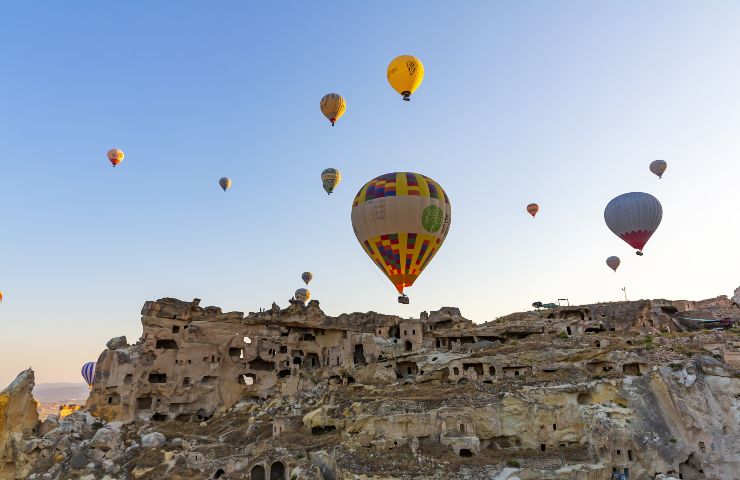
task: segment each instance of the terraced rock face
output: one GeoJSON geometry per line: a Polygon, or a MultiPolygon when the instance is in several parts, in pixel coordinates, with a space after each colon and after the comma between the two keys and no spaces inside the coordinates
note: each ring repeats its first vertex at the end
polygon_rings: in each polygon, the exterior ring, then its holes
{"type": "Polygon", "coordinates": [[[456,308],[444,308],[413,320],[373,313],[326,317],[315,302],[246,315],[168,298],[146,303],[142,311],[143,337],[133,346],[118,338],[100,356],[92,392],[85,411],[76,412],[39,431],[38,444],[27,454],[36,478],[107,478],[374,479],[610,479],[614,478],[651,479],[660,474],[684,478],[731,479],[740,468],[740,378],[734,362],[740,349],[738,330],[689,332],[679,320],[689,310],[721,318],[740,316],[726,296],[701,302],[639,301],[571,307],[513,314],[479,326],[465,319],[456,308]]]}

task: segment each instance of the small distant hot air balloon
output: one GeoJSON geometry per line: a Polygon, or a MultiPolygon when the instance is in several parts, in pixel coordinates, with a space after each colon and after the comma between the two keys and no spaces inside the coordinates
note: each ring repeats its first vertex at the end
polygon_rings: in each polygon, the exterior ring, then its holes
{"type": "Polygon", "coordinates": [[[0,292],[0,303],[2,303],[3,298],[3,294],[1,290],[0,292]]]}
{"type": "Polygon", "coordinates": [[[314,275],[310,272],[304,272],[301,276],[302,279],[307,286],[312,279],[314,275]]]}
{"type": "Polygon", "coordinates": [[[332,126],[334,126],[335,122],[339,120],[346,111],[346,101],[342,96],[336,93],[329,93],[322,98],[320,102],[320,107],[322,112],[330,121],[332,126]]]}
{"type": "Polygon", "coordinates": [[[93,383],[94,377],[95,372],[96,362],[88,362],[83,365],[81,372],[84,380],[85,380],[89,388],[91,388],[93,383]]]}
{"type": "Polygon", "coordinates": [[[117,148],[113,148],[107,152],[107,156],[109,160],[114,167],[121,163],[124,158],[124,152],[117,148]]]}
{"type": "Polygon", "coordinates": [[[637,250],[636,255],[642,255],[642,250],[647,242],[659,226],[662,218],[662,206],[656,198],[649,194],[641,192],[631,192],[617,196],[608,203],[604,212],[604,219],[609,229],[627,243],[637,250]]]}
{"type": "Polygon", "coordinates": [[[321,174],[321,178],[324,190],[330,195],[336,187],[341,181],[341,174],[339,170],[332,168],[328,168],[323,170],[321,174]]]}
{"type": "Polygon", "coordinates": [[[661,178],[663,174],[667,168],[667,162],[663,160],[656,160],[651,162],[649,168],[651,172],[661,178]]]}
{"type": "Polygon", "coordinates": [[[621,262],[618,256],[611,256],[606,259],[606,263],[615,273],[621,262]]]}
{"type": "Polygon", "coordinates": [[[399,303],[409,303],[403,291],[405,287],[410,287],[435,255],[446,238],[451,222],[451,209],[450,200],[440,185],[430,178],[420,174],[408,172],[393,172],[372,179],[361,188],[354,199],[351,214],[352,226],[357,239],[366,253],[389,279],[400,294],[399,303]]]}
{"type": "Polygon", "coordinates": [[[304,288],[300,288],[295,291],[295,299],[305,304],[310,298],[310,292],[308,289],[304,288]]]}
{"type": "Polygon", "coordinates": [[[421,85],[424,75],[424,67],[421,61],[416,57],[409,55],[402,55],[392,60],[387,69],[387,78],[389,83],[396,91],[402,95],[404,101],[410,101],[410,96],[421,85]]]}
{"type": "Polygon", "coordinates": [[[534,218],[538,212],[539,208],[538,204],[534,203],[531,203],[527,205],[526,209],[529,214],[534,218]]]}
{"type": "Polygon", "coordinates": [[[219,184],[224,191],[228,190],[231,186],[232,184],[231,180],[227,177],[223,177],[219,180],[219,184]]]}

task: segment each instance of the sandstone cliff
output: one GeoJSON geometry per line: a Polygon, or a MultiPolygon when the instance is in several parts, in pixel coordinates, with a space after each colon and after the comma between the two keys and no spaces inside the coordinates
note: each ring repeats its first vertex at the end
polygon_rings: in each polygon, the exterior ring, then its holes
{"type": "Polygon", "coordinates": [[[659,300],[597,304],[517,313],[477,326],[449,306],[411,320],[369,312],[327,317],[316,301],[246,315],[169,298],[146,303],[142,311],[143,336],[133,345],[120,336],[111,340],[100,356],[87,409],[46,421],[28,447],[33,479],[177,479],[206,478],[267,480],[296,479],[562,479],[587,480],[677,478],[735,479],[740,467],[740,376],[732,363],[740,352],[738,329],[689,331],[677,320],[691,311],[713,318],[740,317],[726,296],[699,302],[659,300]]]}
{"type": "Polygon", "coordinates": [[[34,372],[29,369],[20,373],[14,381],[4,390],[0,394],[0,479],[24,478],[31,468],[27,463],[25,444],[25,439],[31,436],[38,423],[37,403],[32,396],[32,392],[34,385],[34,372]]]}

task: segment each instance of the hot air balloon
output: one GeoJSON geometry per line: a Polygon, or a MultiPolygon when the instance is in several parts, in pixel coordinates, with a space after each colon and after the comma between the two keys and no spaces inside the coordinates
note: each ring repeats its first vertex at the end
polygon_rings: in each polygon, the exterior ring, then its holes
{"type": "Polygon", "coordinates": [[[113,148],[107,152],[107,156],[109,160],[114,167],[121,163],[124,158],[124,152],[117,148],[113,148]]]}
{"type": "Polygon", "coordinates": [[[651,172],[661,178],[663,174],[667,168],[667,162],[663,160],[656,160],[651,162],[649,168],[651,172]]]}
{"type": "Polygon", "coordinates": [[[608,203],[604,212],[604,219],[610,230],[631,246],[637,250],[636,255],[642,255],[642,250],[649,239],[657,229],[662,219],[662,206],[656,198],[649,194],[641,192],[631,192],[617,196],[608,203]]]}
{"type": "Polygon", "coordinates": [[[219,180],[219,184],[224,191],[228,190],[231,186],[232,182],[231,181],[228,177],[223,177],[219,180]]]}
{"type": "Polygon", "coordinates": [[[346,111],[346,101],[342,96],[336,93],[329,93],[322,98],[320,102],[320,107],[322,112],[330,121],[332,126],[334,126],[335,122],[339,120],[346,111]]]}
{"type": "Polygon", "coordinates": [[[615,273],[621,262],[618,256],[611,256],[606,259],[606,263],[615,273]]]}
{"type": "Polygon", "coordinates": [[[96,362],[88,362],[83,365],[81,372],[84,379],[90,388],[92,387],[95,372],[96,362]]]}
{"type": "Polygon", "coordinates": [[[534,218],[538,212],[539,208],[538,204],[534,203],[531,203],[527,205],[526,209],[529,214],[534,218]]]}
{"type": "Polygon", "coordinates": [[[332,168],[328,168],[323,170],[321,174],[321,178],[324,190],[330,195],[336,187],[341,181],[341,174],[339,170],[332,168]]]}
{"type": "Polygon", "coordinates": [[[396,91],[402,95],[404,101],[410,101],[410,96],[420,85],[424,76],[424,68],[422,62],[416,57],[409,55],[402,55],[392,60],[389,65],[387,71],[387,78],[389,83],[396,91]]]}
{"type": "Polygon", "coordinates": [[[391,281],[400,295],[399,302],[408,303],[403,289],[412,285],[442,245],[450,228],[451,218],[451,206],[448,196],[437,182],[423,175],[409,172],[395,172],[379,176],[366,183],[357,194],[354,200],[351,213],[352,226],[358,241],[371,259],[391,281]]]}
{"type": "Polygon", "coordinates": [[[301,276],[302,279],[307,286],[312,279],[314,275],[310,272],[304,272],[301,276]]]}
{"type": "Polygon", "coordinates": [[[310,292],[308,289],[304,288],[300,288],[295,291],[295,299],[305,304],[310,298],[310,292]]]}
{"type": "Polygon", "coordinates": [[[3,298],[3,294],[1,290],[0,292],[0,303],[2,303],[3,298]]]}

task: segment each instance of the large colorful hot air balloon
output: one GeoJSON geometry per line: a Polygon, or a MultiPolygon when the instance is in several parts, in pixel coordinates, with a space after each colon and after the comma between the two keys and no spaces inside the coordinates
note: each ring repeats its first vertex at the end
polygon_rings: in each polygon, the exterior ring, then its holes
{"type": "Polygon", "coordinates": [[[109,160],[114,167],[121,163],[124,158],[124,152],[117,148],[113,148],[107,152],[107,156],[109,160]]]}
{"type": "Polygon", "coordinates": [[[618,256],[611,256],[606,259],[606,263],[615,273],[621,262],[618,256]]]}
{"type": "Polygon", "coordinates": [[[529,214],[534,218],[538,212],[539,208],[538,204],[534,203],[531,203],[527,205],[526,209],[529,214]]]}
{"type": "Polygon", "coordinates": [[[329,93],[322,98],[320,102],[320,107],[322,112],[330,121],[332,126],[334,126],[335,122],[339,120],[346,111],[346,101],[342,96],[336,93],[329,93]]]}
{"type": "Polygon", "coordinates": [[[387,71],[387,78],[389,83],[396,91],[402,95],[404,101],[410,101],[410,95],[421,85],[424,75],[424,67],[421,61],[416,57],[409,55],[402,55],[392,60],[389,65],[387,71]]]}
{"type": "Polygon", "coordinates": [[[314,275],[310,272],[303,272],[303,274],[301,276],[302,279],[307,286],[312,279],[314,275]]]}
{"type": "Polygon", "coordinates": [[[642,255],[642,249],[658,227],[662,218],[662,206],[656,198],[649,194],[641,192],[631,192],[617,196],[608,203],[604,212],[604,219],[610,230],[631,246],[637,250],[636,255],[642,255]]]}
{"type": "Polygon", "coordinates": [[[377,177],[365,184],[356,195],[351,212],[352,226],[358,240],[367,254],[391,281],[401,296],[398,301],[405,303],[404,287],[412,286],[417,278],[432,259],[446,238],[451,222],[451,206],[448,196],[437,182],[423,175],[409,172],[394,172],[377,177]]]}
{"type": "Polygon", "coordinates": [[[656,160],[650,163],[649,170],[661,179],[663,174],[667,168],[667,162],[663,160],[656,160]]]}
{"type": "Polygon", "coordinates": [[[304,288],[300,288],[295,291],[295,299],[305,304],[307,302],[306,301],[310,300],[310,292],[308,289],[304,288]]]}
{"type": "Polygon", "coordinates": [[[328,168],[323,170],[321,174],[321,178],[324,190],[330,195],[336,187],[341,181],[341,174],[339,170],[332,168],[328,168]]]}
{"type": "Polygon", "coordinates": [[[81,372],[84,379],[90,388],[92,387],[95,372],[96,362],[88,362],[83,365],[81,372]]]}
{"type": "Polygon", "coordinates": [[[228,177],[223,177],[219,180],[219,184],[224,191],[228,190],[231,186],[232,182],[231,181],[228,177]]]}

